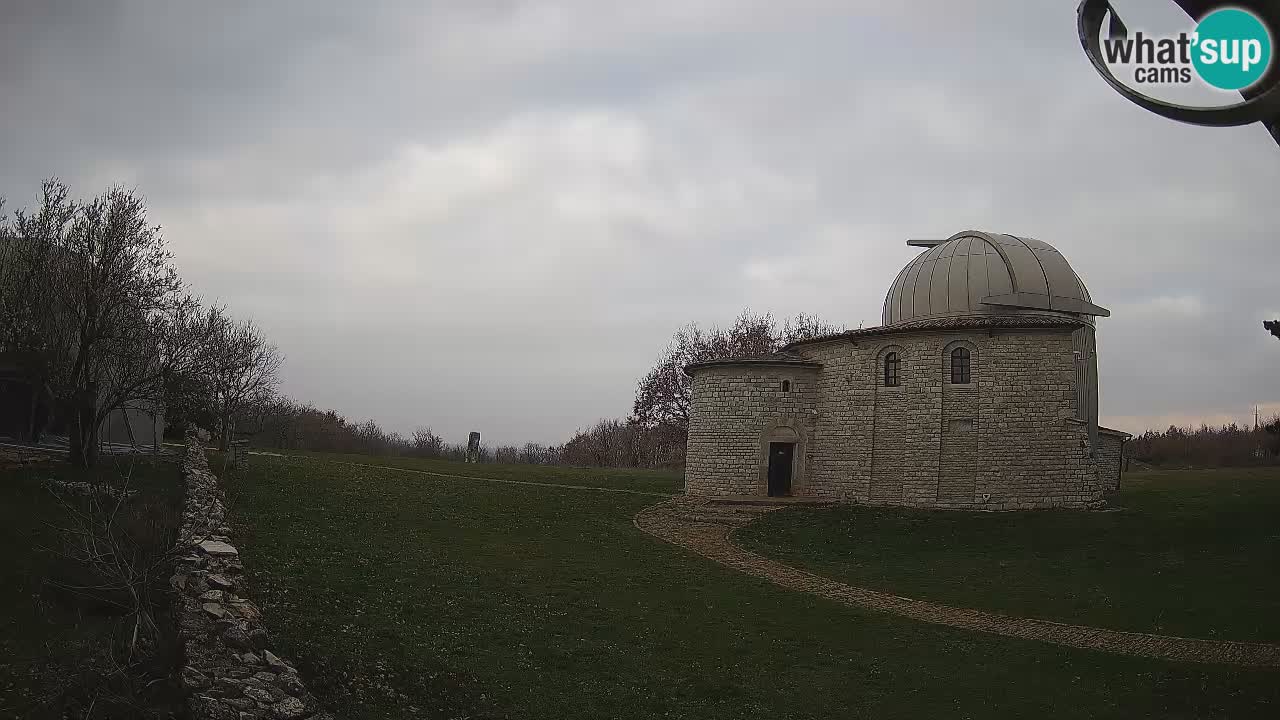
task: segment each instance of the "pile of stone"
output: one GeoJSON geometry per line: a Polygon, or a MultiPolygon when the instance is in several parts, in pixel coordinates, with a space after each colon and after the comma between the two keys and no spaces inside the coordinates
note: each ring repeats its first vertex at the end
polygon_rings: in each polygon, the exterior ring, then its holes
{"type": "Polygon", "coordinates": [[[332,716],[320,710],[317,700],[306,689],[293,666],[272,652],[270,639],[257,606],[247,598],[246,580],[238,553],[231,541],[221,489],[209,468],[201,442],[190,435],[183,469],[187,492],[178,545],[179,558],[171,583],[178,595],[179,634],[185,649],[185,665],[180,672],[181,684],[190,692],[189,707],[194,720],[332,720],[332,716]]]}
{"type": "Polygon", "coordinates": [[[55,492],[86,496],[96,495],[112,499],[127,499],[135,495],[137,491],[117,488],[106,484],[93,484],[82,481],[66,481],[50,478],[45,481],[45,485],[55,492]]]}
{"type": "Polygon", "coordinates": [[[48,453],[33,451],[17,447],[0,447],[0,469],[19,468],[52,460],[54,456],[48,453]]]}

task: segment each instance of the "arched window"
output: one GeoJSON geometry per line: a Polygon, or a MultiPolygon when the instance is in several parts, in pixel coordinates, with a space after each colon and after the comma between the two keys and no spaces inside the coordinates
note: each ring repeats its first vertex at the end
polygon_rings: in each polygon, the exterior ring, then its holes
{"type": "Polygon", "coordinates": [[[971,381],[971,355],[969,349],[962,347],[957,347],[951,353],[951,380],[952,384],[969,384],[971,381]]]}
{"type": "Polygon", "coordinates": [[[783,380],[781,383],[781,392],[791,392],[791,384],[790,380],[783,380]]]}
{"type": "Polygon", "coordinates": [[[887,387],[897,387],[899,384],[899,355],[895,352],[890,352],[885,356],[884,363],[884,385],[887,387]]]}

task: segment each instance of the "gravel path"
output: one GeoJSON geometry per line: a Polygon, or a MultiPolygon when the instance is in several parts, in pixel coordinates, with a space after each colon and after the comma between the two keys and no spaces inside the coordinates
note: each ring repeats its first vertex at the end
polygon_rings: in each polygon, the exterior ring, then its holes
{"type": "Polygon", "coordinates": [[[731,531],[782,505],[727,504],[680,497],[648,507],[635,516],[635,525],[643,531],[746,574],[765,579],[785,588],[806,592],[844,604],[896,614],[924,622],[1073,647],[1168,660],[1280,668],[1280,646],[1270,644],[1198,639],[1113,630],[1005,615],[973,609],[959,608],[847,585],[749,552],[731,542],[731,531]]]}

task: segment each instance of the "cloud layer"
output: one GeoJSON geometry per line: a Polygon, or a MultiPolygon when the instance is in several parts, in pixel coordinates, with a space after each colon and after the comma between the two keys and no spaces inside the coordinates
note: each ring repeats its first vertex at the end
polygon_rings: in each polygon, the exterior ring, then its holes
{"type": "MultiPolygon", "coordinates": [[[[1260,127],[1217,130],[1175,125],[1130,105],[1104,86],[1079,50],[1071,4],[988,1],[971,10],[940,1],[885,9],[878,3],[653,2],[628,5],[580,2],[333,5],[166,6],[125,2],[19,6],[1,29],[0,193],[20,207],[46,176],[58,174],[87,195],[114,181],[142,189],[194,288],[261,322],[287,355],[285,391],[403,431],[427,423],[454,441],[479,428],[491,442],[561,441],[579,425],[628,412],[634,382],[680,324],[728,322],[744,306],[781,315],[804,311],[853,326],[876,324],[887,285],[914,253],[903,241],[977,228],[1031,235],[1059,246],[1112,316],[1099,324],[1103,418],[1130,431],[1176,419],[1250,419],[1254,403],[1280,404],[1280,344],[1261,331],[1260,320],[1277,315],[1280,152],[1260,127]]],[[[1169,23],[1167,2],[1129,0],[1126,17],[1169,23]]]]}

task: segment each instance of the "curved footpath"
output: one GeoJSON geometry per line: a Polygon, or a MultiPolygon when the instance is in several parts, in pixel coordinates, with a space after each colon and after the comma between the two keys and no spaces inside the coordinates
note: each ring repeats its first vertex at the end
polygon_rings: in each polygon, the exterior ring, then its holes
{"type": "Polygon", "coordinates": [[[762,578],[782,587],[812,594],[844,604],[891,613],[923,622],[1017,638],[1035,640],[1071,647],[1168,660],[1228,664],[1261,667],[1280,667],[1280,646],[1260,643],[1207,640],[1113,630],[998,614],[979,610],[953,607],[848,585],[754,554],[732,543],[731,531],[780,506],[722,503],[679,497],[645,508],[634,517],[638,529],[751,576],[762,578]]]}

